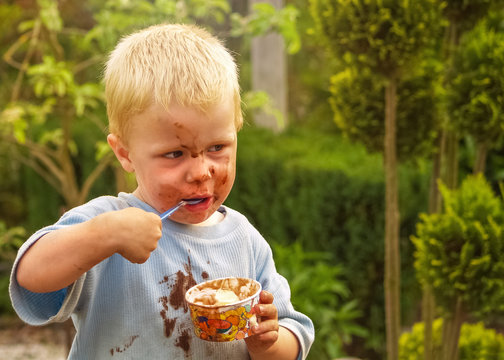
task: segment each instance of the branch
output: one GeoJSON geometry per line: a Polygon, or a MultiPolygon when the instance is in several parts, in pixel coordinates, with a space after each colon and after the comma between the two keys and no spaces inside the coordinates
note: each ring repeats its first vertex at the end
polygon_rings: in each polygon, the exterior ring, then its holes
{"type": "MultiPolygon", "coordinates": [[[[65,181],[65,178],[63,173],[55,162],[53,153],[48,149],[35,143],[28,139],[24,144],[19,144],[16,142],[18,145],[23,146],[28,149],[29,152],[32,157],[38,159],[47,169],[51,174],[61,183],[57,186],[58,190],[65,181]]],[[[12,139],[8,138],[6,139],[12,142],[12,139]]]]}
{"type": "Polygon", "coordinates": [[[57,158],[57,152],[46,147],[40,145],[35,142],[34,142],[29,139],[25,139],[25,143],[21,143],[17,141],[17,140],[14,136],[10,135],[4,135],[0,137],[0,140],[3,140],[17,146],[25,148],[31,152],[40,152],[51,158],[57,158]]]}
{"type": "Polygon", "coordinates": [[[101,174],[110,164],[114,158],[113,153],[108,153],[102,158],[100,160],[98,164],[91,173],[86,179],[82,187],[80,192],[79,199],[80,203],[84,203],[90,190],[92,186],[101,174]]]}
{"type": "Polygon", "coordinates": [[[74,74],[76,74],[95,64],[102,62],[104,56],[100,55],[96,55],[92,57],[75,65],[73,71],[74,69],[74,74]]]}
{"type": "Polygon", "coordinates": [[[91,121],[92,123],[96,125],[99,130],[105,135],[107,135],[108,134],[107,129],[107,124],[99,117],[93,113],[92,113],[87,116],[87,119],[91,121]]]}
{"type": "Polygon", "coordinates": [[[11,97],[11,102],[14,102],[18,100],[23,78],[25,73],[28,69],[29,63],[35,51],[38,42],[38,38],[40,34],[41,25],[41,21],[38,17],[35,22],[33,30],[31,33],[31,35],[29,47],[24,59],[23,60],[22,64],[14,85],[11,97]]]}
{"type": "Polygon", "coordinates": [[[53,175],[39,164],[31,158],[26,157],[21,155],[16,156],[19,160],[19,161],[33,170],[39,175],[46,181],[48,182],[50,186],[54,188],[59,194],[63,195],[61,189],[61,185],[53,175]]]}
{"type": "Polygon", "coordinates": [[[7,50],[3,56],[4,61],[13,67],[21,71],[22,65],[23,64],[17,61],[13,58],[13,54],[17,51],[18,48],[29,40],[30,36],[32,33],[32,31],[29,32],[21,35],[11,47],[7,50]]]}

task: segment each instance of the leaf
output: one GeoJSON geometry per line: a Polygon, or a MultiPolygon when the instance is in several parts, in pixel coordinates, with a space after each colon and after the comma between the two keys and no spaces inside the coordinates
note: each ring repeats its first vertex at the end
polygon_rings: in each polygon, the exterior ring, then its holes
{"type": "Polygon", "coordinates": [[[29,20],[23,21],[18,25],[18,31],[21,33],[23,33],[30,30],[34,28],[35,22],[35,20],[31,20],[33,19],[29,20]]]}
{"type": "Polygon", "coordinates": [[[99,161],[100,160],[112,151],[110,147],[107,142],[102,141],[98,141],[96,144],[96,152],[95,157],[96,161],[99,161]]]}
{"type": "Polygon", "coordinates": [[[1,127],[2,131],[11,132],[14,137],[19,144],[24,144],[26,140],[26,129],[29,127],[25,118],[26,114],[26,110],[22,106],[15,104],[10,104],[4,109],[0,115],[1,127]]]}
{"type": "Polygon", "coordinates": [[[58,2],[55,0],[37,0],[38,5],[40,9],[40,17],[43,23],[49,31],[60,32],[63,27],[63,22],[60,16],[58,8],[58,2]]]}

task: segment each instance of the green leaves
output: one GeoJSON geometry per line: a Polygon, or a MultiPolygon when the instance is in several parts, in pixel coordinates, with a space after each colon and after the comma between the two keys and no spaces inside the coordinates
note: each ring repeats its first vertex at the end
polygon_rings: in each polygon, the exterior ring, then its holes
{"type": "Polygon", "coordinates": [[[449,113],[453,114],[452,121],[460,133],[473,135],[477,142],[483,142],[492,145],[498,142],[504,132],[504,116],[501,110],[504,105],[504,99],[502,92],[504,85],[504,32],[497,30],[492,24],[496,19],[500,18],[500,14],[492,14],[489,19],[478,24],[473,30],[462,37],[461,44],[455,54],[454,59],[450,85],[447,94],[447,106],[449,113]]]}
{"type": "Polygon", "coordinates": [[[3,221],[0,221],[0,260],[8,260],[13,261],[16,255],[18,248],[22,245],[25,240],[26,232],[24,228],[20,227],[13,227],[9,228],[3,221]]]}
{"type": "MultiPolygon", "coordinates": [[[[362,142],[370,151],[383,152],[384,134],[383,115],[385,111],[384,95],[385,83],[367,68],[346,67],[346,69],[332,76],[330,90],[331,96],[329,101],[334,112],[334,120],[343,133],[352,140],[362,142]]],[[[418,158],[428,156],[432,153],[436,136],[440,126],[439,106],[435,100],[440,94],[438,83],[440,69],[437,62],[422,62],[404,78],[399,81],[398,88],[397,117],[397,142],[398,154],[401,160],[418,158]]]]}
{"type": "Polygon", "coordinates": [[[36,104],[19,101],[14,103],[10,103],[0,114],[0,129],[5,135],[12,134],[18,143],[25,145],[28,129],[42,125],[46,122],[48,116],[52,111],[55,104],[55,99],[49,98],[40,104],[36,104]]]}
{"type": "Polygon", "coordinates": [[[279,128],[282,129],[285,127],[285,120],[282,113],[279,109],[275,108],[267,92],[261,91],[249,91],[243,94],[243,100],[246,105],[247,111],[252,111],[256,109],[259,109],[263,111],[267,114],[274,116],[277,122],[279,128]]]}
{"type": "Polygon", "coordinates": [[[343,58],[349,64],[355,64],[359,67],[370,67],[376,72],[388,76],[405,68],[420,53],[426,48],[433,44],[442,22],[440,20],[441,10],[438,2],[434,0],[402,1],[358,0],[310,0],[310,10],[315,20],[317,28],[329,51],[337,57],[343,58]]]}
{"type": "MultiPolygon", "coordinates": [[[[459,360],[504,360],[504,336],[491,329],[486,329],[483,323],[477,323],[475,324],[463,324],[461,331],[459,345],[459,360]]],[[[401,335],[399,360],[424,360],[424,323],[416,323],[410,332],[406,332],[401,335]]],[[[442,319],[436,319],[433,324],[433,336],[434,354],[441,354],[442,334],[442,327],[443,323],[442,319]]]]}
{"type": "Polygon", "coordinates": [[[248,35],[257,36],[264,35],[269,32],[275,31],[282,35],[286,43],[286,47],[289,54],[297,53],[301,47],[301,41],[296,26],[296,22],[300,12],[293,5],[288,5],[278,10],[272,5],[268,3],[257,3],[253,5],[253,10],[251,14],[245,17],[235,13],[231,15],[232,27],[231,35],[236,36],[248,35]]]}
{"type": "Polygon", "coordinates": [[[40,9],[40,17],[44,25],[48,30],[56,32],[60,32],[63,27],[63,22],[60,16],[58,8],[58,1],[52,0],[37,0],[37,3],[40,9]]]}
{"type": "Polygon", "coordinates": [[[450,313],[457,298],[461,298],[466,311],[481,315],[503,311],[504,293],[504,239],[503,235],[504,211],[502,199],[496,196],[484,178],[481,175],[467,178],[458,190],[450,190],[441,184],[440,186],[444,201],[444,211],[438,214],[422,214],[417,227],[417,235],[411,238],[416,248],[415,257],[415,266],[419,280],[432,286],[437,302],[446,312],[450,313]]]}
{"type": "Polygon", "coordinates": [[[26,140],[26,136],[25,132],[27,128],[27,124],[25,118],[24,120],[25,111],[22,106],[10,104],[12,105],[5,108],[0,115],[0,130],[4,133],[12,133],[17,142],[24,144],[26,140]]]}
{"type": "Polygon", "coordinates": [[[101,103],[105,103],[103,89],[101,84],[93,83],[86,83],[82,85],[75,85],[72,89],[72,95],[76,113],[79,116],[83,116],[86,108],[94,109],[98,107],[101,103]]]}
{"type": "Polygon", "coordinates": [[[349,299],[351,294],[342,279],[342,267],[330,265],[330,254],[321,252],[306,252],[298,242],[288,246],[284,246],[277,244],[272,245],[279,273],[287,278],[291,288],[293,305],[298,310],[308,315],[316,325],[316,340],[309,354],[314,358],[333,358],[345,355],[343,351],[343,345],[349,343],[353,335],[360,336],[367,336],[367,331],[356,323],[356,319],[361,316],[357,301],[349,299]]]}
{"type": "Polygon", "coordinates": [[[53,56],[45,55],[41,64],[33,65],[28,69],[27,73],[30,77],[30,81],[33,85],[34,91],[37,97],[43,97],[56,96],[61,97],[67,94],[68,89],[74,82],[72,73],[65,62],[55,60],[53,56]]]}

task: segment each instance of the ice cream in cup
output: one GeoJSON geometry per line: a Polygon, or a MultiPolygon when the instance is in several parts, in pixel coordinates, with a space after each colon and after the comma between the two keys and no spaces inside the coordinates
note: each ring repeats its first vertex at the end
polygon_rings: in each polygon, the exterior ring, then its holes
{"type": "Polygon", "coordinates": [[[200,338],[208,341],[221,342],[225,342],[243,339],[250,335],[250,328],[257,323],[254,307],[259,301],[259,295],[261,291],[261,284],[253,279],[230,277],[210,280],[191,287],[186,293],[185,298],[189,306],[191,317],[194,327],[195,334],[200,338]]]}

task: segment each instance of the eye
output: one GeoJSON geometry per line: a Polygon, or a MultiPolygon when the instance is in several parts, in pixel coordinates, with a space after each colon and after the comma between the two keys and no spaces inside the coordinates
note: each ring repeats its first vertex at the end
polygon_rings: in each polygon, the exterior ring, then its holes
{"type": "Polygon", "coordinates": [[[220,144],[218,145],[214,145],[209,148],[209,152],[217,152],[222,150],[224,146],[225,145],[220,144]]]}
{"type": "Polygon", "coordinates": [[[166,158],[170,159],[174,159],[182,156],[183,154],[183,152],[181,151],[172,151],[174,152],[170,152],[163,155],[166,158]]]}

